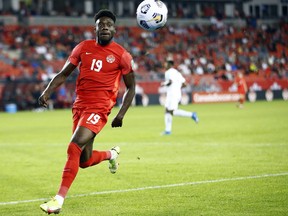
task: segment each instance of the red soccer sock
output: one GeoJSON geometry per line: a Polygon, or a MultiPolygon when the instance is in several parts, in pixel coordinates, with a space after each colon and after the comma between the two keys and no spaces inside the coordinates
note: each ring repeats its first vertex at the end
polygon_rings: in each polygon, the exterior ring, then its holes
{"type": "Polygon", "coordinates": [[[66,195],[76,176],[78,172],[79,166],[80,156],[82,151],[80,147],[76,144],[72,142],[71,142],[68,147],[67,152],[68,157],[62,175],[62,180],[58,193],[58,195],[62,196],[64,199],[66,195]]]}
{"type": "Polygon", "coordinates": [[[85,168],[96,165],[105,160],[109,160],[111,157],[111,152],[109,151],[98,151],[94,150],[92,154],[92,155],[88,161],[81,163],[80,162],[80,167],[83,168],[85,168]]]}

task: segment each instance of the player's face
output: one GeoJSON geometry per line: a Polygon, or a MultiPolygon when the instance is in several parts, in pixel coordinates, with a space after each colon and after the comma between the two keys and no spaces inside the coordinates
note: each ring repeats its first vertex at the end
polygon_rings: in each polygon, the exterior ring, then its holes
{"type": "Polygon", "coordinates": [[[115,28],[114,22],[111,18],[107,17],[102,17],[98,19],[95,24],[95,29],[97,40],[98,43],[102,45],[106,45],[111,42],[111,41],[113,38],[116,31],[115,28]]]}

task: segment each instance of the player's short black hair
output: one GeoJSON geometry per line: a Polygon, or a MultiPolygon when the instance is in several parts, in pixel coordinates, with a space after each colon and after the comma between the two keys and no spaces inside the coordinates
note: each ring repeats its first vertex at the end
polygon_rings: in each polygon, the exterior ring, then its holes
{"type": "Polygon", "coordinates": [[[171,64],[169,65],[174,65],[174,61],[173,60],[168,60],[167,63],[171,64]]]}
{"type": "Polygon", "coordinates": [[[102,9],[100,10],[99,10],[97,14],[95,14],[94,19],[95,23],[99,18],[106,16],[104,17],[108,17],[111,18],[114,22],[115,24],[116,20],[116,15],[115,17],[114,13],[107,9],[102,9]]]}

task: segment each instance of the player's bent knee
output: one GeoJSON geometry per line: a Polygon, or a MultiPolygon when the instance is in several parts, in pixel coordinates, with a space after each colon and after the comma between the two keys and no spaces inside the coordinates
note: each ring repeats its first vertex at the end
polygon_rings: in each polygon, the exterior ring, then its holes
{"type": "Polygon", "coordinates": [[[84,169],[90,166],[90,165],[89,161],[81,163],[79,165],[80,168],[84,169]]]}

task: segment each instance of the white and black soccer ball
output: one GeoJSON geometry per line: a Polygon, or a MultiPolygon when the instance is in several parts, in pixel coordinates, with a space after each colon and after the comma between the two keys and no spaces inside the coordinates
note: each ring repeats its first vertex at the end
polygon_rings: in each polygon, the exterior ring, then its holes
{"type": "Polygon", "coordinates": [[[168,10],[166,6],[162,1],[158,0],[144,0],[138,5],[136,13],[137,21],[138,25],[142,28],[149,31],[153,31],[157,29],[161,28],[166,24],[167,20],[167,18],[168,10]]]}

